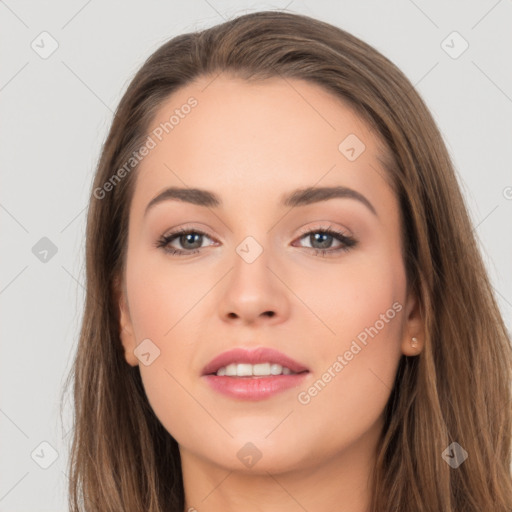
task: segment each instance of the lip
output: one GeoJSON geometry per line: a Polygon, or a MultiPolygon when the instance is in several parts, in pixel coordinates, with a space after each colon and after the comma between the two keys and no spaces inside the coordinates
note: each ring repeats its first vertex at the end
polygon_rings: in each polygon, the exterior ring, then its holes
{"type": "Polygon", "coordinates": [[[300,385],[309,373],[309,372],[295,374],[270,376],[268,377],[234,377],[210,375],[201,376],[212,389],[231,398],[256,401],[272,397],[278,393],[300,385]]]}
{"type": "Polygon", "coordinates": [[[268,362],[280,365],[287,368],[296,373],[308,371],[310,370],[301,364],[282,353],[274,349],[265,347],[261,347],[251,350],[244,349],[240,347],[223,352],[212,360],[203,368],[202,375],[206,375],[215,374],[219,368],[226,366],[233,363],[238,364],[238,363],[255,364],[268,362]]]}
{"type": "Polygon", "coordinates": [[[288,389],[298,386],[309,372],[308,368],[280,352],[270,348],[260,347],[253,350],[248,350],[241,348],[236,348],[222,353],[205,366],[202,376],[211,388],[220,393],[233,398],[247,400],[263,400],[288,389]],[[238,377],[220,376],[214,375],[218,369],[233,363],[259,364],[265,362],[279,364],[292,370],[296,374],[270,376],[266,377],[238,377]]]}

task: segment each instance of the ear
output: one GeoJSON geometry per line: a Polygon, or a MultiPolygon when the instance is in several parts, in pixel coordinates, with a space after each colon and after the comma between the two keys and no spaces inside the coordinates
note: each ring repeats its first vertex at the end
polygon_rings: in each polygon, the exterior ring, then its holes
{"type": "Polygon", "coordinates": [[[127,301],[125,286],[122,285],[120,277],[115,280],[115,294],[119,309],[119,335],[124,351],[125,359],[128,364],[132,366],[137,366],[139,362],[133,351],[136,347],[136,339],[134,333],[127,301]]]}
{"type": "Polygon", "coordinates": [[[420,301],[417,295],[411,291],[408,294],[404,312],[405,318],[405,323],[403,332],[402,347],[402,354],[409,356],[416,356],[420,354],[424,347],[425,341],[424,320],[420,301]],[[416,338],[413,342],[412,338],[416,338]]]}

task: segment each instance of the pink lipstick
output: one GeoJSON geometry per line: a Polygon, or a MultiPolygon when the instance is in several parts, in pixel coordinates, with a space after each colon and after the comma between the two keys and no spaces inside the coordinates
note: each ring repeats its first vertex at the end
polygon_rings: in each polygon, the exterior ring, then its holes
{"type": "Polygon", "coordinates": [[[202,376],[211,388],[218,392],[236,399],[251,400],[260,400],[271,397],[278,393],[300,385],[309,372],[308,368],[282,353],[270,348],[260,347],[253,350],[238,348],[230,350],[219,355],[204,367],[202,376]]]}

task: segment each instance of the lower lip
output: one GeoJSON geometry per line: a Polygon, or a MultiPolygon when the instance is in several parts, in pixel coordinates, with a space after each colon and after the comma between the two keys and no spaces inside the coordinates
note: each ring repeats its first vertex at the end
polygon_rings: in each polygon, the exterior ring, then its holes
{"type": "Polygon", "coordinates": [[[247,400],[262,400],[268,398],[288,389],[298,386],[309,372],[305,372],[296,374],[261,377],[234,377],[211,375],[203,376],[211,387],[216,391],[233,398],[247,400]]]}

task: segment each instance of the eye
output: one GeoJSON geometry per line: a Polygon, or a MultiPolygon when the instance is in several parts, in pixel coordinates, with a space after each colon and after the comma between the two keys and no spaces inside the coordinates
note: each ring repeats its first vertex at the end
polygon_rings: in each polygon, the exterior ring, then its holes
{"type": "Polygon", "coordinates": [[[306,237],[310,244],[310,248],[315,249],[315,255],[321,254],[323,256],[330,254],[336,254],[342,251],[347,252],[353,247],[357,245],[357,241],[352,237],[336,229],[334,229],[330,227],[321,227],[311,230],[303,231],[300,240],[306,237]],[[333,241],[338,241],[339,245],[337,248],[332,248],[333,241]]]}
{"type": "MultiPolygon", "coordinates": [[[[315,250],[314,254],[324,256],[348,251],[357,244],[356,239],[330,227],[321,227],[303,231],[299,240],[306,238],[311,245],[308,247],[315,250]],[[338,241],[339,247],[332,248],[333,241],[338,241]]],[[[162,236],[155,244],[156,248],[161,248],[167,253],[178,256],[198,253],[203,246],[203,242],[206,237],[212,240],[207,234],[199,230],[181,228],[167,235],[162,236]],[[178,243],[182,248],[172,247],[172,243],[178,243]]]]}
{"type": "Polygon", "coordinates": [[[202,244],[204,237],[209,238],[207,234],[198,230],[187,230],[186,228],[182,228],[168,235],[162,236],[155,245],[159,248],[163,248],[164,251],[173,255],[187,255],[197,253],[202,246],[202,244]],[[174,242],[178,242],[183,249],[177,248],[170,246],[174,242]]]}

